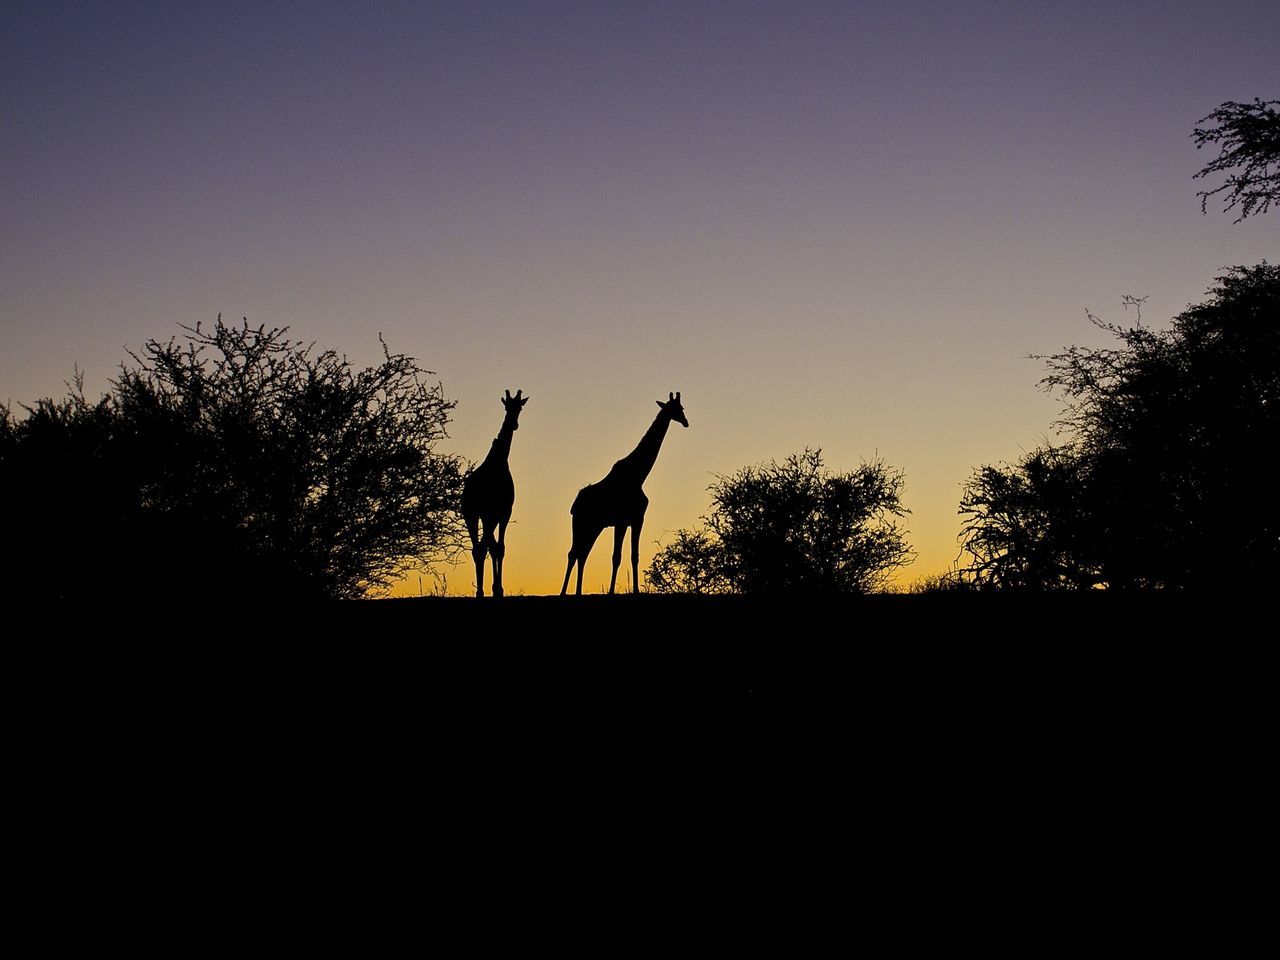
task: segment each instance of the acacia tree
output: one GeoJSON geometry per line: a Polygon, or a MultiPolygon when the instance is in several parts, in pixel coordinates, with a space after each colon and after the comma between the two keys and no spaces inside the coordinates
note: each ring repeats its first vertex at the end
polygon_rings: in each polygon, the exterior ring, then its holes
{"type": "MultiPolygon", "coordinates": [[[[972,558],[961,574],[981,586],[1032,589],[1069,589],[1104,585],[1121,588],[1198,588],[1270,583],[1280,571],[1280,507],[1270,487],[1270,458],[1280,444],[1280,270],[1266,263],[1230,268],[1209,291],[1212,298],[1177,315],[1167,332],[1091,321],[1121,343],[1114,349],[1071,348],[1042,359],[1049,371],[1041,386],[1061,392],[1067,408],[1059,424],[1070,436],[1066,444],[1036,449],[1017,463],[981,466],[967,481],[961,500],[963,550],[972,558]]],[[[1252,103],[1225,102],[1192,132],[1197,147],[1220,144],[1220,154],[1195,175],[1229,173],[1224,184],[1198,193],[1205,211],[1210,197],[1227,191],[1225,211],[1240,209],[1236,223],[1280,200],[1280,101],[1255,99],[1252,103]]],[[[1126,296],[1126,306],[1143,300],[1126,296]]]]}
{"type": "Polygon", "coordinates": [[[1118,348],[1071,348],[1043,359],[1049,370],[1041,385],[1062,395],[1066,406],[1060,425],[1071,439],[1064,447],[1039,449],[1018,464],[982,467],[968,482],[961,503],[969,574],[980,582],[1002,587],[1069,588],[1103,584],[1120,588],[1202,589],[1271,582],[1280,572],[1280,504],[1275,497],[1270,463],[1280,444],[1280,269],[1265,262],[1255,267],[1234,267],[1218,279],[1206,302],[1190,306],[1164,331],[1094,322],[1120,340],[1118,348]]]}
{"type": "Polygon", "coordinates": [[[1034,450],[1013,464],[986,465],[976,470],[964,487],[959,512],[965,519],[961,535],[972,562],[962,571],[962,581],[1012,590],[1048,590],[1089,588],[1097,583],[1097,572],[1091,552],[1090,516],[1083,492],[1087,462],[1074,447],[1048,445],[1034,450]]]}
{"type": "Polygon", "coordinates": [[[680,529],[676,532],[671,542],[665,545],[655,556],[647,572],[647,581],[654,593],[721,594],[735,592],[724,565],[724,557],[720,542],[705,530],[680,529]]]}
{"type": "Polygon", "coordinates": [[[909,562],[911,555],[900,519],[909,512],[902,505],[903,473],[877,460],[843,474],[824,469],[820,450],[807,450],[783,460],[746,467],[729,476],[720,476],[709,486],[713,502],[702,531],[680,531],[673,542],[659,552],[648,571],[649,581],[658,592],[825,593],[865,593],[883,586],[893,571],[909,562]]]}
{"type": "MultiPolygon", "coordinates": [[[[182,340],[150,341],[122,367],[107,396],[92,404],[77,390],[64,402],[41,401],[19,422],[6,410],[0,440],[0,479],[11,502],[45,503],[54,489],[69,507],[63,544],[86,539],[111,566],[96,566],[76,590],[189,589],[193,585],[275,596],[354,597],[381,590],[409,569],[441,558],[461,541],[456,511],[463,465],[458,458],[436,452],[454,405],[413,358],[384,349],[378,365],[358,370],[337,353],[288,339],[287,329],[226,325],[219,316],[212,330],[189,328],[182,340]]],[[[26,530],[29,549],[38,550],[48,531],[26,530]]]]}
{"type": "Polygon", "coordinates": [[[1252,103],[1227,101],[1201,120],[1200,124],[1213,123],[1196,127],[1192,134],[1197,149],[1210,145],[1220,145],[1220,154],[1193,176],[1200,178],[1217,173],[1228,173],[1226,180],[1214,189],[1197,192],[1202,201],[1202,212],[1207,212],[1208,198],[1227,191],[1224,213],[1239,208],[1237,223],[1254,213],[1266,212],[1273,203],[1280,203],[1280,110],[1280,100],[1264,101],[1256,97],[1252,103]]]}

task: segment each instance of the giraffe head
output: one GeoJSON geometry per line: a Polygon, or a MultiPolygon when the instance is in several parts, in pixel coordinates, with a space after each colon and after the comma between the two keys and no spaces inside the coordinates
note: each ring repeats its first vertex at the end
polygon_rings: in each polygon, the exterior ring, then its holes
{"type": "Polygon", "coordinates": [[[518,429],[518,417],[524,405],[528,402],[529,398],[522,398],[522,390],[518,389],[514,398],[508,389],[501,401],[506,411],[506,420],[510,425],[512,430],[518,429]]]}
{"type": "Polygon", "coordinates": [[[683,427],[688,428],[689,424],[684,412],[681,402],[680,393],[677,392],[673,394],[669,393],[669,399],[665,404],[662,400],[655,401],[669,419],[681,424],[683,427]]]}

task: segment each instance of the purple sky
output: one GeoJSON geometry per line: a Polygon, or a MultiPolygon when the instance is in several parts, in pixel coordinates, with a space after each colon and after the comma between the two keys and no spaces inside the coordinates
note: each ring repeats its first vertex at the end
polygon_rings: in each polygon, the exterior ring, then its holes
{"type": "MultiPolygon", "coordinates": [[[[906,578],[941,571],[957,553],[959,487],[976,464],[1014,457],[1047,434],[1059,405],[1034,389],[1042,369],[1024,356],[1102,339],[1084,320],[1084,308],[1121,321],[1121,294],[1151,295],[1142,319],[1157,326],[1201,295],[1222,266],[1280,257],[1280,216],[1201,215],[1192,174],[1209,159],[1188,137],[1196,122],[1223,100],[1280,97],[1280,4],[1274,3],[682,3],[3,3],[0,12],[0,401],[57,394],[77,363],[100,391],[127,348],[217,315],[282,326],[367,364],[378,355],[377,333],[437,371],[458,406],[451,449],[480,459],[500,422],[503,388],[532,395],[510,458],[519,491],[507,562],[508,591],[543,592],[559,588],[573,494],[632,448],[668,390],[682,390],[692,429],[672,432],[648,485],[645,563],[663,532],[697,522],[712,474],[819,445],[836,469],[878,454],[906,471],[911,537],[921,556],[906,578]]],[[[586,585],[607,583],[607,544],[593,554],[586,585]]],[[[458,567],[450,587],[466,593],[472,573],[458,567]]]]}

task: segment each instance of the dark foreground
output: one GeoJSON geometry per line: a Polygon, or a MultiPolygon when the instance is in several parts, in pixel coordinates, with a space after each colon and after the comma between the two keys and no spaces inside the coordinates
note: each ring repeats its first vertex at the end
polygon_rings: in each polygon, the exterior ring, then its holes
{"type": "Polygon", "coordinates": [[[291,951],[313,944],[375,954],[403,938],[425,951],[461,926],[479,941],[513,932],[527,945],[570,943],[595,949],[654,937],[667,924],[719,917],[725,928],[794,947],[830,920],[857,911],[866,925],[937,926],[988,938],[1019,917],[1039,918],[1064,943],[1059,910],[1143,913],[1150,893],[1175,916],[1186,899],[1245,898],[1222,857],[1253,846],[1271,760],[1272,672],[1264,641],[1228,603],[1087,595],[1082,597],[879,597],[813,604],[642,597],[431,599],[269,609],[196,604],[136,617],[125,639],[107,639],[94,615],[62,612],[57,638],[29,639],[9,661],[19,720],[12,782],[18,834],[33,842],[28,899],[51,947],[89,944],[97,955],[163,956],[291,951]]]}

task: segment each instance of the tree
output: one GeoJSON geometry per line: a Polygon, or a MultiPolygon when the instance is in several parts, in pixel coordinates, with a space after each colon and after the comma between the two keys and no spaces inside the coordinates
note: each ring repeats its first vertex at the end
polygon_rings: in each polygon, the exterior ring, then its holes
{"type": "Polygon", "coordinates": [[[680,531],[673,542],[659,552],[648,572],[649,581],[658,592],[827,593],[864,593],[884,585],[893,570],[909,562],[911,553],[898,520],[909,512],[901,505],[903,474],[876,460],[848,473],[834,473],[824,469],[820,450],[806,450],[779,463],[775,461],[743,468],[731,476],[718,476],[709,488],[713,502],[702,531],[680,531]]]}
{"type": "Polygon", "coordinates": [[[1186,308],[1165,331],[1092,322],[1120,340],[1119,348],[1097,349],[1074,347],[1048,357],[1044,388],[1062,393],[1066,409],[1059,425],[1069,437],[1067,445],[1036,450],[1017,464],[981,467],[967,483],[961,503],[964,547],[973,559],[967,571],[980,582],[1003,587],[1066,588],[1105,585],[1120,588],[1206,589],[1270,583],[1280,572],[1280,505],[1275,496],[1271,461],[1280,444],[1280,269],[1264,262],[1256,267],[1231,267],[1210,289],[1210,300],[1186,308]]]}
{"type": "Polygon", "coordinates": [[[979,468],[964,486],[959,513],[966,518],[961,535],[973,562],[963,571],[965,582],[1011,590],[1043,590],[1091,588],[1098,578],[1089,553],[1089,513],[1081,495],[1086,460],[1073,447],[1047,445],[1030,452],[1014,464],[989,465],[979,468]]]}
{"type": "Polygon", "coordinates": [[[1199,122],[1212,125],[1195,128],[1192,134],[1198,150],[1207,144],[1220,145],[1220,154],[1193,176],[1197,178],[1228,171],[1227,181],[1212,189],[1197,192],[1202,201],[1202,212],[1207,212],[1208,198],[1228,190],[1224,212],[1239,208],[1237,223],[1254,213],[1265,213],[1273,203],[1280,203],[1280,113],[1278,100],[1264,101],[1256,97],[1252,103],[1226,101],[1199,122]]]}
{"type": "Polygon", "coordinates": [[[383,362],[359,371],[337,353],[287,339],[287,329],[228,325],[219,317],[213,329],[188,328],[183,340],[148,341],[98,402],[87,401],[78,380],[65,401],[40,400],[20,422],[6,408],[0,433],[0,488],[6,501],[41,521],[18,525],[28,588],[40,594],[191,590],[232,591],[237,595],[349,598],[380,591],[409,569],[442,557],[462,540],[455,510],[464,465],[458,458],[436,452],[453,406],[413,359],[383,347],[383,362]],[[60,570],[69,555],[93,557],[81,577],[60,570]]]}
{"type": "Polygon", "coordinates": [[[704,530],[682,530],[677,531],[672,542],[664,546],[654,558],[647,572],[647,581],[656,593],[721,594],[733,592],[733,586],[724,567],[721,543],[704,530]]]}

